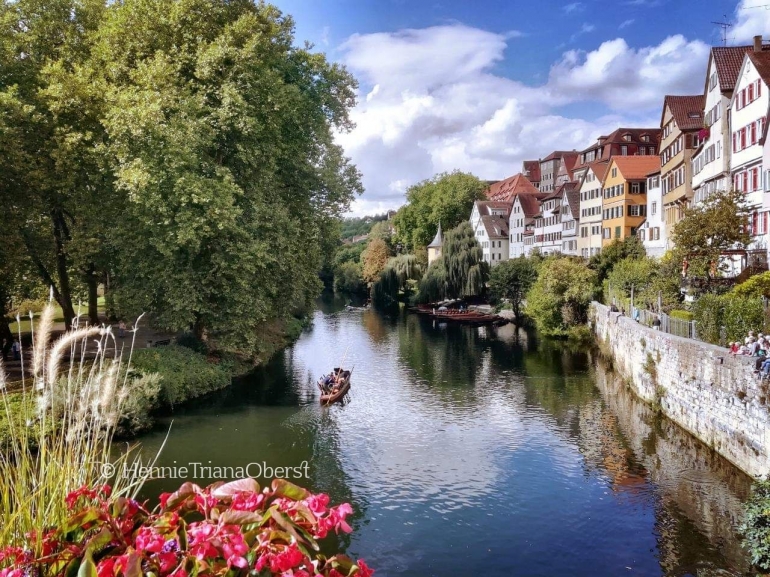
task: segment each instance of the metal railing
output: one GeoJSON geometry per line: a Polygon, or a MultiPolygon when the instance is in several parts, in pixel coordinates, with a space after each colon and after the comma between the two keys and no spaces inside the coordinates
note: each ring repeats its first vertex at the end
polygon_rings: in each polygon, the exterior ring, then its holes
{"type": "Polygon", "coordinates": [[[697,340],[701,340],[698,336],[696,328],[696,321],[690,321],[682,319],[674,318],[667,314],[662,312],[657,312],[632,306],[631,307],[630,300],[616,298],[616,305],[619,311],[623,311],[625,315],[648,327],[656,328],[656,318],[660,321],[657,330],[667,333],[686,338],[697,340]]]}

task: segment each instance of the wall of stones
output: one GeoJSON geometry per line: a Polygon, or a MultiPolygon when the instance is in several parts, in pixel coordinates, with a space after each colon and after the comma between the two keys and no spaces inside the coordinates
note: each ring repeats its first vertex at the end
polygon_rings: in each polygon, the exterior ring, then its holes
{"type": "Polygon", "coordinates": [[[594,302],[591,308],[591,320],[601,348],[611,358],[614,368],[638,396],[660,410],[663,414],[750,475],[757,476],[770,474],[770,385],[761,382],[755,373],[755,359],[730,356],[725,348],[656,331],[617,313],[611,313],[608,307],[594,302]]]}

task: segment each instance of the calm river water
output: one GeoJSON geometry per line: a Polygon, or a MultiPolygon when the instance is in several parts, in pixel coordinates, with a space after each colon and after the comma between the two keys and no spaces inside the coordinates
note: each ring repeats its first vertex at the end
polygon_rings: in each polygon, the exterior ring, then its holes
{"type": "MultiPolygon", "coordinates": [[[[157,465],[246,466],[250,463],[297,467],[307,460],[309,477],[297,481],[313,490],[329,493],[333,502],[349,501],[356,511],[353,534],[329,545],[366,560],[380,576],[685,576],[748,575],[747,559],[735,534],[750,480],[684,432],[658,416],[624,389],[588,350],[570,350],[564,344],[538,340],[510,325],[496,329],[449,327],[412,315],[386,317],[374,312],[344,311],[341,303],[326,303],[316,311],[313,324],[296,344],[229,389],[175,412],[169,440],[157,465]],[[347,405],[321,409],[314,380],[344,358],[344,366],[354,367],[351,401],[347,405]]],[[[157,480],[144,487],[147,498],[176,487],[181,481],[157,480]]],[[[159,446],[166,433],[161,427],[141,441],[151,451],[159,446]]]]}

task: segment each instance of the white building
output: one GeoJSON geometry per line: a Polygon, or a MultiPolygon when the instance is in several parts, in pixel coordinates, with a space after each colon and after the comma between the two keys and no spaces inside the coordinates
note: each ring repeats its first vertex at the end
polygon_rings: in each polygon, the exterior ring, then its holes
{"type": "Polygon", "coordinates": [[[590,164],[581,183],[579,191],[580,206],[579,221],[578,254],[583,258],[587,259],[601,251],[602,241],[602,191],[601,184],[608,166],[608,162],[595,162],[590,164]]]}
{"type": "Polygon", "coordinates": [[[507,216],[510,212],[512,203],[503,201],[479,201],[475,201],[469,221],[473,230],[477,231],[482,217],[491,215],[502,216],[507,216]]]}
{"type": "Polygon", "coordinates": [[[514,197],[509,220],[509,256],[511,259],[528,255],[534,246],[534,237],[530,234],[526,234],[528,226],[531,231],[534,221],[534,216],[540,212],[540,201],[548,195],[546,194],[519,194],[514,197]]]}
{"type": "Polygon", "coordinates": [[[561,240],[562,245],[561,250],[562,254],[573,256],[578,256],[578,236],[580,212],[579,189],[579,182],[569,182],[561,186],[561,196],[560,200],[562,233],[561,240]]]}
{"type": "Polygon", "coordinates": [[[754,239],[750,249],[767,249],[766,237],[768,230],[768,213],[765,204],[762,177],[763,147],[760,141],[764,132],[767,117],[770,89],[770,51],[762,51],[761,36],[757,41],[755,49],[745,54],[730,104],[731,136],[732,151],[731,162],[731,172],[733,188],[744,193],[745,202],[751,210],[749,224],[754,239]]]}
{"type": "Polygon", "coordinates": [[[534,216],[534,247],[538,247],[542,254],[549,254],[560,253],[562,248],[561,241],[562,234],[561,215],[561,195],[558,190],[543,199],[540,205],[540,212],[534,216]]]}
{"type": "Polygon", "coordinates": [[[665,228],[661,180],[661,171],[659,170],[647,177],[647,216],[645,222],[638,228],[638,234],[648,256],[658,258],[662,257],[668,247],[667,232],[665,228]]]}
{"type": "Polygon", "coordinates": [[[731,186],[730,167],[731,139],[728,118],[728,111],[733,92],[745,53],[753,48],[749,46],[737,47],[712,47],[710,54],[705,85],[704,124],[708,129],[701,136],[705,137],[692,157],[692,183],[694,203],[700,203],[716,190],[726,190],[731,186]]]}
{"type": "Polygon", "coordinates": [[[484,215],[478,223],[476,230],[476,237],[482,249],[484,260],[494,267],[504,260],[508,260],[509,256],[508,215],[494,214],[496,215],[484,215]]]}

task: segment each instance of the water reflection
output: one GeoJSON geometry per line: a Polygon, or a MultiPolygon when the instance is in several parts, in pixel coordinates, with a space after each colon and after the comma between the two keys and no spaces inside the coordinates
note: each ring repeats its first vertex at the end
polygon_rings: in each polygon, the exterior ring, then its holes
{"type": "MultiPolygon", "coordinates": [[[[382,316],[378,312],[344,311],[344,301],[326,302],[297,344],[230,389],[177,412],[163,460],[215,460],[225,466],[257,460],[281,466],[310,461],[309,488],[328,492],[334,501],[350,501],[357,511],[354,536],[338,544],[378,568],[378,575],[670,575],[742,575],[747,569],[746,557],[735,536],[741,504],[746,495],[748,479],[675,426],[658,418],[600,366],[590,351],[574,351],[513,327],[473,328],[436,324],[415,315],[382,316]],[[352,402],[345,407],[320,408],[314,378],[340,363],[354,368],[352,402]]],[[[174,486],[173,482],[157,481],[146,487],[148,496],[174,486]]],[[[152,447],[161,443],[162,430],[145,440],[152,447]]]]}

